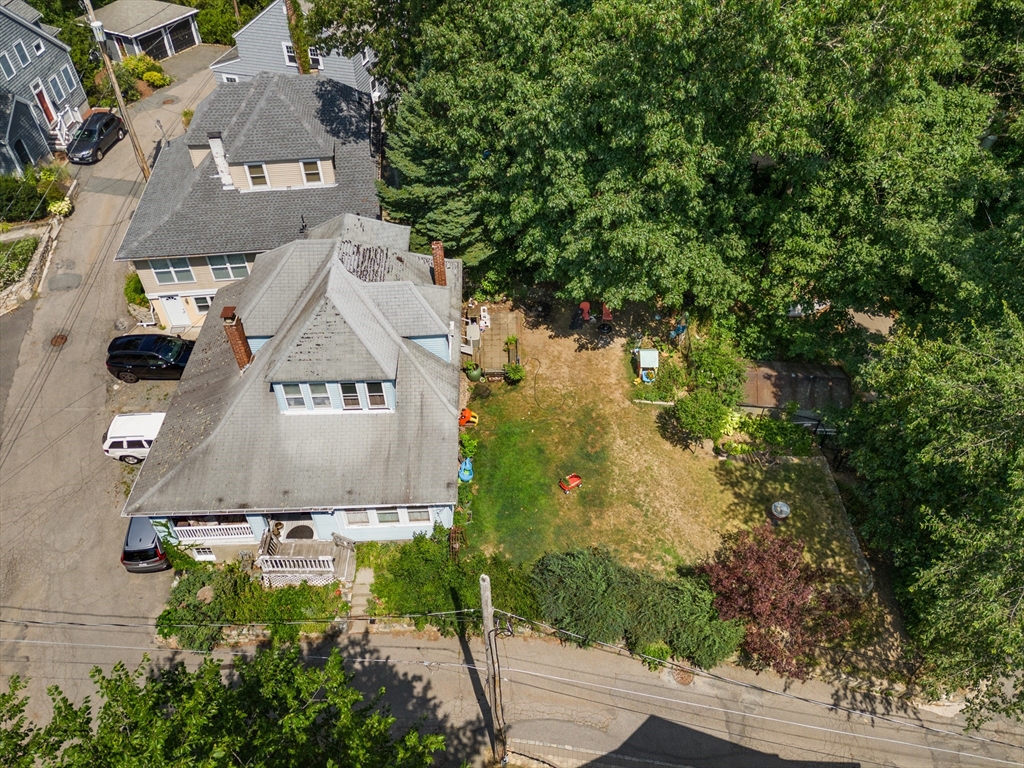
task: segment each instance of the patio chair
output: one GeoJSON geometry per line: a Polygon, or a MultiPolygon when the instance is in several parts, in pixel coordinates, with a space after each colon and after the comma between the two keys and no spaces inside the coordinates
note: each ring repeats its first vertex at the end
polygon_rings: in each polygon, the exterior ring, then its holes
{"type": "Polygon", "coordinates": [[[588,322],[591,320],[590,311],[590,303],[585,301],[580,303],[579,307],[582,311],[582,318],[584,322],[588,322]]]}
{"type": "Polygon", "coordinates": [[[488,309],[485,305],[479,308],[479,324],[480,330],[486,330],[491,326],[491,322],[488,309]]]}
{"type": "Polygon", "coordinates": [[[612,313],[610,309],[606,304],[602,303],[602,322],[610,322],[613,318],[612,313]]]}

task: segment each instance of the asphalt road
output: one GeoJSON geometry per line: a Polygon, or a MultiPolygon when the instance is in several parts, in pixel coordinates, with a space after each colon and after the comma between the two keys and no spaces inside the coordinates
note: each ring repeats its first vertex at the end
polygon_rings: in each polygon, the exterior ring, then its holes
{"type": "MultiPolygon", "coordinates": [[[[103,351],[126,313],[121,292],[125,269],[111,261],[143,188],[130,146],[123,141],[97,167],[78,169],[82,189],[75,214],[67,221],[38,302],[0,320],[0,401],[5,399],[0,444],[0,684],[14,674],[31,678],[29,717],[45,721],[49,710],[44,687],[57,683],[74,702],[95,691],[87,674],[95,664],[107,670],[120,659],[134,668],[148,652],[155,667],[183,659],[195,664],[197,655],[164,650],[154,644],[152,625],[166,597],[170,574],[127,575],[118,560],[124,530],[122,468],[102,455],[98,441],[110,418],[112,380],[103,368],[103,351]],[[49,342],[58,332],[68,336],[68,343],[56,348],[49,342]]],[[[791,768],[867,766],[999,766],[1024,764],[1021,725],[1001,721],[970,737],[961,733],[962,719],[951,711],[930,712],[820,683],[784,686],[781,681],[731,668],[719,670],[734,679],[699,678],[683,686],[666,671],[650,672],[635,661],[602,651],[568,648],[546,639],[516,637],[499,640],[504,710],[512,763],[565,766],[692,766],[696,768],[791,768]]],[[[478,764],[491,743],[481,670],[482,644],[404,635],[359,635],[340,643],[361,688],[372,694],[383,684],[393,711],[403,724],[419,721],[446,734],[450,758],[478,764]]],[[[153,153],[164,135],[181,133],[176,115],[213,88],[209,72],[183,61],[176,85],[132,109],[146,152],[153,153]]],[[[306,649],[311,662],[325,655],[333,645],[306,649]]],[[[218,51],[195,51],[197,59],[218,51]]]]}

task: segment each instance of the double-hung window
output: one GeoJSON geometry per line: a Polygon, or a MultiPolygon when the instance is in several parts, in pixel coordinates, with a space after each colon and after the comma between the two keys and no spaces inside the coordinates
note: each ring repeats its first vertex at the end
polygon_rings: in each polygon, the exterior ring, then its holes
{"type": "Polygon", "coordinates": [[[366,385],[368,400],[370,409],[379,409],[388,407],[382,382],[368,382],[366,385]]]}
{"type": "Polygon", "coordinates": [[[247,164],[246,168],[251,188],[257,188],[268,187],[269,183],[265,165],[260,162],[255,164],[247,164]]]}
{"type": "Polygon", "coordinates": [[[408,508],[407,513],[408,520],[410,523],[415,522],[429,522],[430,518],[430,513],[428,508],[424,507],[417,507],[415,508],[408,508]]]}
{"type": "Polygon", "coordinates": [[[332,409],[332,404],[327,385],[326,383],[310,383],[308,386],[312,405],[314,409],[332,409]]]}
{"type": "Polygon", "coordinates": [[[214,278],[219,281],[246,278],[249,273],[248,266],[245,254],[227,254],[216,256],[208,256],[207,260],[214,278]]]}
{"type": "Polygon", "coordinates": [[[23,67],[28,66],[30,59],[27,51],[21,40],[19,40],[14,43],[14,50],[20,62],[23,67]]]}
{"type": "Polygon", "coordinates": [[[0,53],[0,70],[2,70],[7,80],[9,80],[14,77],[15,73],[14,67],[9,56],[6,52],[0,53]]]}
{"type": "Polygon", "coordinates": [[[310,64],[310,68],[312,69],[321,70],[322,56],[319,49],[315,47],[310,47],[308,50],[310,64]]]}
{"type": "Polygon", "coordinates": [[[196,296],[192,298],[197,310],[200,314],[206,314],[209,310],[213,297],[214,296],[196,296]]]}
{"type": "Polygon", "coordinates": [[[285,400],[289,410],[306,410],[305,398],[302,392],[301,385],[297,384],[283,384],[283,389],[285,400]]]}
{"type": "Polygon", "coordinates": [[[70,67],[66,66],[61,69],[61,75],[67,87],[67,90],[69,94],[74,91],[77,84],[77,80],[70,67]]]}
{"type": "Polygon", "coordinates": [[[362,50],[361,55],[361,65],[365,67],[370,63],[371,59],[371,49],[367,47],[362,50]]]}
{"type": "Polygon", "coordinates": [[[187,258],[171,258],[169,259],[150,259],[149,264],[154,273],[158,284],[189,283],[195,281],[189,262],[187,258]]]}
{"type": "Polygon", "coordinates": [[[376,515],[378,524],[399,523],[399,512],[396,510],[377,510],[376,515]]]}
{"type": "Polygon", "coordinates": [[[283,43],[284,53],[286,62],[288,65],[297,66],[297,60],[293,45],[287,43],[283,43]]]}
{"type": "Polygon", "coordinates": [[[352,383],[342,383],[340,386],[342,397],[343,409],[348,410],[359,410],[362,408],[356,384],[352,383]]]}
{"type": "Polygon", "coordinates": [[[57,103],[64,99],[65,93],[64,88],[58,76],[55,75],[49,78],[49,83],[57,103]]]}
{"type": "Polygon", "coordinates": [[[305,185],[312,185],[322,183],[322,176],[320,162],[319,160],[306,160],[301,162],[305,185]]]}

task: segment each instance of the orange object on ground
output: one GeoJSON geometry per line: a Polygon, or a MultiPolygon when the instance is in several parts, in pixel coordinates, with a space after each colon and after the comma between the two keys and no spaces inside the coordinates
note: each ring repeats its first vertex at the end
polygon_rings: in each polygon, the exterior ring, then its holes
{"type": "Polygon", "coordinates": [[[590,303],[585,301],[580,303],[579,307],[583,312],[583,319],[586,323],[590,321],[590,303]]]}
{"type": "Polygon", "coordinates": [[[569,494],[571,489],[580,487],[582,484],[582,480],[579,474],[573,473],[559,481],[559,487],[563,490],[565,494],[569,494]]]}
{"type": "Polygon", "coordinates": [[[465,407],[460,413],[459,420],[459,426],[473,425],[474,426],[479,422],[479,415],[465,407]]]}
{"type": "Polygon", "coordinates": [[[613,318],[611,310],[607,306],[606,304],[602,304],[602,320],[606,322],[610,322],[613,318]]]}

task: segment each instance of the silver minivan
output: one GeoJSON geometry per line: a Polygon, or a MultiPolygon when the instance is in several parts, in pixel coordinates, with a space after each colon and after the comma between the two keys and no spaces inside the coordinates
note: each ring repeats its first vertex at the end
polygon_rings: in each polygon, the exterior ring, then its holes
{"type": "Polygon", "coordinates": [[[167,557],[159,537],[150,519],[145,517],[131,517],[127,531],[121,557],[121,562],[128,572],[138,573],[160,571],[170,568],[171,564],[167,557]]]}
{"type": "Polygon", "coordinates": [[[122,414],[115,416],[103,437],[103,450],[106,455],[132,465],[140,463],[148,456],[149,450],[159,431],[166,413],[144,413],[122,414]]]}

